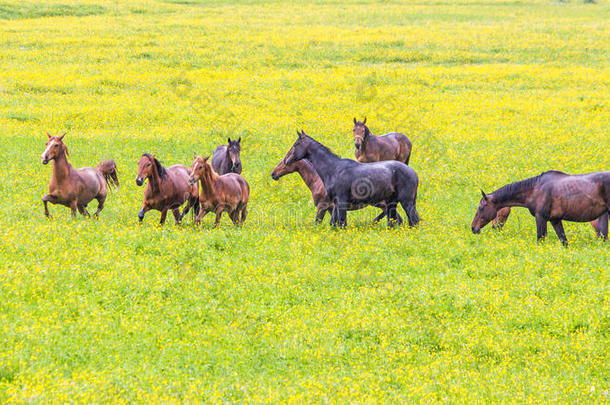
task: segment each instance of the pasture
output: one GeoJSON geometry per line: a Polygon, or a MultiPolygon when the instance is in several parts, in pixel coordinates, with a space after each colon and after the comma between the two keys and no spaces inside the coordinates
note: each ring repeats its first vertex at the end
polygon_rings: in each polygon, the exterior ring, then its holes
{"type": "Polygon", "coordinates": [[[360,402],[609,401],[610,393],[610,244],[597,239],[589,224],[564,223],[571,246],[564,248],[552,231],[544,243],[536,243],[535,221],[526,210],[516,208],[501,233],[486,227],[479,236],[469,230],[481,193],[553,169],[574,173],[610,170],[610,2],[569,1],[392,1],[302,2],[222,1],[0,0],[0,369],[0,402],[142,402],[147,401],[360,402]],[[315,224],[311,195],[296,173],[274,182],[269,175],[303,129],[341,156],[353,158],[352,118],[365,118],[374,135],[396,130],[405,133],[414,144],[410,162],[420,178],[417,206],[422,219],[418,228],[387,229],[385,223],[371,224],[378,211],[372,208],[348,213],[345,231],[315,224]],[[242,174],[252,188],[245,226],[235,229],[226,216],[216,230],[210,214],[197,230],[190,216],[180,225],[158,226],[159,212],[149,212],[141,226],[137,222],[144,189],[134,183],[141,153],[155,153],[164,165],[191,164],[194,152],[205,157],[228,138],[241,137],[242,174]],[[64,132],[73,167],[92,166],[109,157],[117,162],[121,187],[110,192],[99,220],[71,217],[67,207],[49,205],[53,219],[44,218],[42,201],[53,169],[40,163],[47,132],[64,132]]]}

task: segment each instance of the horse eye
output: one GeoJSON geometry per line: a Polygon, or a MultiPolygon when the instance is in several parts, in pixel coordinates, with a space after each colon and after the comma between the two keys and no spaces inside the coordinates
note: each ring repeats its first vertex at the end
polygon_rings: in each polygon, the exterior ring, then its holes
{"type": "Polygon", "coordinates": [[[58,147],[60,145],[56,144],[55,143],[54,147],[58,147]]]}

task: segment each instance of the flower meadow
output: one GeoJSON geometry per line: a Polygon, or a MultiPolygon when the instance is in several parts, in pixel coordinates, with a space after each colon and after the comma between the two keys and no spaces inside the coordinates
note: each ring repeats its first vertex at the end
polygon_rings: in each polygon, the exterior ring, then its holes
{"type": "Polygon", "coordinates": [[[501,232],[486,228],[477,236],[469,231],[481,193],[553,169],[574,173],[610,170],[610,3],[548,0],[518,1],[222,1],[0,0],[0,369],[0,403],[257,402],[596,402],[610,401],[610,244],[596,238],[589,224],[564,223],[571,246],[565,250],[552,231],[542,244],[535,241],[535,221],[526,210],[516,208],[501,232]],[[269,175],[303,129],[341,156],[353,158],[352,119],[366,117],[373,134],[402,131],[414,142],[410,165],[419,173],[418,209],[423,221],[417,228],[390,229],[370,221],[379,213],[374,207],[349,213],[346,231],[314,224],[315,211],[309,191],[296,173],[274,182],[269,175]],[[216,230],[209,214],[198,229],[190,216],[180,225],[158,226],[159,212],[150,212],[138,226],[143,190],[135,185],[137,161],[143,152],[155,153],[164,165],[190,164],[194,152],[205,156],[228,138],[241,137],[243,174],[252,189],[245,226],[235,229],[226,216],[216,230]],[[69,208],[49,205],[53,219],[44,218],[42,202],[53,169],[40,163],[47,132],[69,132],[65,139],[73,167],[92,166],[109,157],[117,162],[121,186],[110,193],[99,219],[71,218],[69,208]]]}

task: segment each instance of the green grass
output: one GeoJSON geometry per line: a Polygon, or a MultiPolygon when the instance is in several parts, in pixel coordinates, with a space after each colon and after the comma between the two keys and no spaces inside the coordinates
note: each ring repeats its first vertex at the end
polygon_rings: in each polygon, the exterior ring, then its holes
{"type": "Polygon", "coordinates": [[[610,8],[608,2],[395,2],[391,1],[313,2],[103,1],[0,2],[0,387],[1,402],[432,402],[604,402],[610,398],[610,284],[608,243],[596,239],[589,224],[565,224],[570,247],[565,250],[552,232],[544,243],[535,242],[535,222],[527,211],[516,209],[503,230],[473,235],[469,228],[481,193],[553,168],[575,173],[608,170],[610,107],[610,8]],[[366,116],[374,133],[400,130],[414,142],[411,164],[421,178],[417,205],[423,221],[418,229],[389,230],[370,221],[378,212],[372,208],[348,214],[348,230],[338,231],[313,223],[315,211],[308,191],[297,176],[274,182],[269,175],[290,147],[300,127],[344,157],[353,157],[352,117],[366,116]],[[208,154],[228,137],[242,137],[244,175],[253,190],[244,228],[233,229],[225,217],[217,230],[208,216],[197,230],[189,217],[181,226],[157,227],[159,212],[150,212],[141,226],[136,223],[144,189],[135,186],[136,164],[142,152],[156,153],[164,164],[190,164],[193,153],[208,154]],[[121,187],[110,194],[99,221],[71,217],[65,207],[51,206],[52,220],[44,218],[41,198],[46,192],[52,169],[39,163],[47,132],[65,132],[73,166],[92,166],[110,157],[118,163],[121,187]]]}

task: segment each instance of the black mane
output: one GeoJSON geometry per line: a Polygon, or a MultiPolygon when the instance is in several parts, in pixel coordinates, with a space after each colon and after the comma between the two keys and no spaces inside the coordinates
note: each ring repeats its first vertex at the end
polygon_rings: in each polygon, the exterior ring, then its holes
{"type": "Polygon", "coordinates": [[[531,190],[542,177],[546,175],[553,174],[558,174],[565,175],[565,173],[558,171],[548,171],[536,176],[519,181],[511,183],[500,188],[496,190],[492,193],[495,202],[502,202],[508,200],[521,193],[531,190]]]}
{"type": "Polygon", "coordinates": [[[151,155],[147,153],[145,153],[141,156],[144,156],[152,160],[154,163],[156,167],[160,177],[163,178],[165,177],[167,173],[166,170],[156,158],[151,155]]]}
{"type": "Polygon", "coordinates": [[[322,148],[322,149],[326,151],[330,154],[338,159],[344,159],[337,155],[327,147],[308,135],[305,134],[306,137],[315,144],[322,148]]]}

